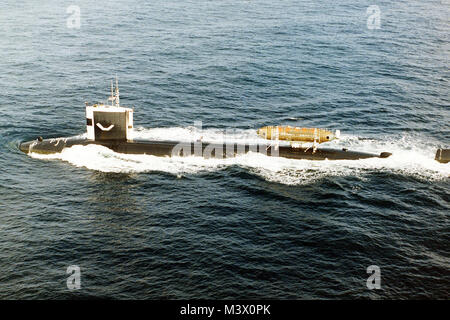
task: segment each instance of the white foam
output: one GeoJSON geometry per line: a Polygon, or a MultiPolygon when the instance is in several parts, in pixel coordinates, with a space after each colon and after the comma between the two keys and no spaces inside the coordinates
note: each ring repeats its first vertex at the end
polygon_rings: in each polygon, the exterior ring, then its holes
{"type": "MultiPolygon", "coordinates": [[[[173,141],[192,142],[200,139],[204,142],[210,142],[219,143],[223,142],[246,143],[267,143],[267,140],[259,137],[254,129],[230,129],[226,130],[218,129],[200,129],[193,126],[187,127],[155,128],[147,129],[140,127],[135,129],[132,135],[135,140],[160,140],[173,141]]],[[[288,142],[280,141],[280,145],[284,144],[288,146],[288,142]]]]}
{"type": "MultiPolygon", "coordinates": [[[[447,179],[450,175],[450,164],[441,164],[433,159],[438,145],[421,141],[416,137],[405,135],[398,137],[383,137],[376,140],[361,140],[351,135],[343,135],[340,140],[327,143],[327,147],[346,148],[351,150],[378,153],[384,151],[393,152],[392,156],[386,159],[375,158],[360,160],[321,161],[299,160],[271,157],[255,153],[250,153],[233,158],[221,159],[206,159],[202,157],[191,156],[187,157],[159,157],[147,155],[131,155],[116,153],[105,147],[96,145],[76,146],[64,149],[61,153],[52,155],[41,155],[33,153],[30,156],[42,159],[59,159],[70,163],[76,166],[106,172],[165,172],[179,176],[219,170],[234,165],[239,166],[270,181],[286,184],[302,184],[309,183],[328,176],[357,176],[362,177],[373,172],[389,172],[429,180],[447,179]]],[[[135,139],[142,139],[193,141],[198,139],[196,128],[165,128],[145,129],[141,128],[135,131],[135,139]]],[[[254,130],[245,130],[235,131],[224,135],[222,131],[211,129],[201,131],[203,141],[214,142],[228,141],[252,143],[260,141],[254,130]]]]}

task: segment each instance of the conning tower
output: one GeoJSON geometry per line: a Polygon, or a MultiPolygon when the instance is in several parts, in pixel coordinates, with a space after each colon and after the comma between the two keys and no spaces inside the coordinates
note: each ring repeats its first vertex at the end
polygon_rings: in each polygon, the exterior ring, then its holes
{"type": "Polygon", "coordinates": [[[97,141],[113,140],[122,141],[131,141],[132,139],[131,133],[133,128],[133,109],[120,106],[120,102],[118,82],[117,77],[116,80],[115,91],[111,80],[111,95],[107,100],[112,102],[110,105],[101,103],[92,105],[86,105],[87,139],[97,141]]]}

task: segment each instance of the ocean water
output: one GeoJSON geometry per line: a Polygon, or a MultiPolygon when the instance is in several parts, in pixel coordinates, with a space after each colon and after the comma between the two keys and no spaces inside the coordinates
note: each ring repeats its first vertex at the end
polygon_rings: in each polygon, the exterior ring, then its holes
{"type": "Polygon", "coordinates": [[[112,298],[117,299],[267,298],[282,299],[392,299],[433,298],[448,299],[450,283],[449,165],[433,161],[437,147],[450,147],[449,1],[269,1],[265,0],[155,1],[17,1],[3,0],[0,12],[0,170],[0,299],[112,298]],[[77,135],[85,133],[84,103],[105,100],[109,93],[109,82],[116,74],[119,78],[122,104],[135,107],[135,138],[191,140],[201,134],[208,141],[257,139],[255,130],[264,124],[340,128],[343,137],[328,146],[371,152],[392,151],[392,158],[354,161],[316,161],[277,159],[253,153],[231,159],[161,158],[144,155],[122,155],[100,146],[73,147],[53,156],[25,155],[18,150],[19,141],[77,135]],[[68,265],[81,267],[81,289],[71,291],[66,286],[68,265]],[[381,289],[367,289],[367,266],[378,265],[381,271],[381,289]],[[80,10],[80,28],[68,28],[68,6],[77,5],[80,10]],[[368,13],[367,8],[376,4],[380,11],[379,29],[368,13]],[[202,133],[193,123],[202,120],[202,133]]]}

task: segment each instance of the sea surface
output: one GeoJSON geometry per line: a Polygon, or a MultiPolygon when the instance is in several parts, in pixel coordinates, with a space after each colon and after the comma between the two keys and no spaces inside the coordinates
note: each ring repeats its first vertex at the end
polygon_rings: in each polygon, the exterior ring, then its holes
{"type": "Polygon", "coordinates": [[[430,0],[386,1],[201,0],[111,1],[2,1],[0,12],[0,299],[74,299],[83,298],[144,299],[242,298],[305,299],[449,299],[450,282],[450,165],[433,161],[437,147],[450,147],[449,1],[430,0]],[[122,105],[135,107],[135,138],[189,140],[202,136],[208,141],[257,139],[255,129],[265,125],[284,125],[341,129],[342,139],[328,143],[329,147],[371,152],[393,152],[390,158],[353,161],[317,161],[278,159],[252,153],[231,159],[175,158],[117,154],[101,146],[72,147],[55,156],[26,155],[18,150],[18,143],[41,136],[48,138],[85,134],[85,101],[92,103],[108,99],[110,82],[118,75],[122,105]],[[381,269],[381,289],[367,289],[367,267],[374,265],[381,269]],[[66,284],[70,264],[81,269],[81,289],[69,290],[66,284]],[[80,24],[77,28],[76,13],[71,5],[79,6],[80,24]],[[202,130],[194,126],[194,121],[202,121],[202,130]]]}

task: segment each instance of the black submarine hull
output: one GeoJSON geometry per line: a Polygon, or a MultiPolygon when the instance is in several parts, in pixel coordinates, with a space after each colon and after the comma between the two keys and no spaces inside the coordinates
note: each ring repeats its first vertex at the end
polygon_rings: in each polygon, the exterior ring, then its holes
{"type": "Polygon", "coordinates": [[[108,140],[96,141],[83,138],[71,138],[40,139],[21,143],[19,147],[22,152],[29,153],[52,154],[61,152],[64,148],[68,148],[77,145],[99,145],[104,146],[118,153],[131,154],[142,154],[158,156],[184,156],[195,155],[202,156],[206,158],[222,158],[233,157],[237,155],[252,152],[261,153],[270,156],[281,157],[293,159],[322,160],[355,160],[371,158],[388,158],[392,153],[384,152],[378,154],[350,151],[346,149],[317,148],[314,152],[312,148],[285,146],[276,146],[272,144],[246,144],[226,143],[222,144],[201,142],[152,141],[126,141],[108,140]]]}

